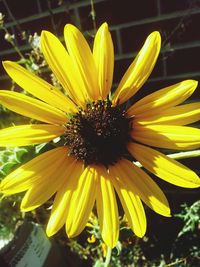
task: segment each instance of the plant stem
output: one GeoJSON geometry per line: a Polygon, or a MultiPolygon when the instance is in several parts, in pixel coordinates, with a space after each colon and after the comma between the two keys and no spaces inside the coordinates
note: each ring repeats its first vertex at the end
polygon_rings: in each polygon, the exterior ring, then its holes
{"type": "Polygon", "coordinates": [[[104,267],[108,267],[111,259],[112,250],[109,246],[107,249],[106,259],[104,265],[104,267]]]}
{"type": "Polygon", "coordinates": [[[200,150],[193,150],[195,151],[190,151],[175,153],[167,155],[171,158],[176,159],[180,159],[194,157],[200,156],[200,150]]]}
{"type": "MultiPolygon", "coordinates": [[[[23,55],[19,49],[16,45],[13,40],[9,39],[11,40],[7,40],[13,47],[18,54],[22,59],[25,59],[23,55]]],[[[5,26],[2,26],[1,29],[3,29],[5,33],[6,34],[10,35],[10,34],[5,26]]]]}
{"type": "MultiPolygon", "coordinates": [[[[180,152],[166,155],[170,158],[175,159],[180,159],[189,158],[196,157],[200,156],[200,150],[193,150],[195,151],[190,151],[180,152]]],[[[142,165],[138,162],[134,162],[138,167],[142,167],[142,165]]]]}
{"type": "Polygon", "coordinates": [[[96,19],[96,15],[94,7],[94,1],[92,0],[90,0],[91,10],[91,14],[90,12],[92,19],[94,32],[96,32],[97,28],[96,23],[95,17],[96,19]]]}

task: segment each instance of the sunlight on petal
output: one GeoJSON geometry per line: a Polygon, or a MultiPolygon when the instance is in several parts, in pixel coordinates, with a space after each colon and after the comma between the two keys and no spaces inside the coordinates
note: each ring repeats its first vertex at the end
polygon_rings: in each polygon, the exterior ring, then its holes
{"type": "Polygon", "coordinates": [[[142,143],[152,146],[163,148],[182,150],[188,150],[195,149],[200,147],[200,129],[195,128],[186,126],[160,125],[144,125],[146,126],[139,125],[135,125],[135,126],[132,131],[132,138],[142,143]]]}
{"type": "Polygon", "coordinates": [[[135,116],[133,115],[142,116],[151,116],[157,114],[161,111],[161,112],[165,109],[175,106],[183,102],[192,95],[192,94],[195,90],[198,84],[198,82],[194,80],[186,80],[179,83],[170,86],[163,89],[158,90],[154,93],[150,94],[138,101],[133,105],[129,108],[127,112],[129,116],[135,116]]]}
{"type": "Polygon", "coordinates": [[[114,62],[114,50],[111,35],[109,31],[107,23],[103,23],[99,29],[98,30],[95,36],[93,50],[93,54],[97,70],[99,83],[100,91],[102,99],[106,99],[108,95],[112,85],[113,76],[114,62]]]}
{"type": "Polygon", "coordinates": [[[113,100],[113,104],[121,104],[128,100],[131,97],[139,90],[148,78],[152,71],[155,64],[160,51],[161,42],[161,38],[159,32],[155,31],[156,32],[151,33],[146,40],[142,48],[139,52],[137,56],[124,75],[117,89],[114,94],[113,100]]]}
{"type": "Polygon", "coordinates": [[[58,191],[55,197],[53,205],[51,212],[50,218],[47,225],[46,232],[48,236],[52,236],[53,235],[65,224],[68,212],[70,207],[72,195],[76,188],[79,179],[83,172],[84,168],[83,164],[73,159],[74,160],[67,164],[62,176],[63,176],[63,182],[58,191]]]}
{"type": "Polygon", "coordinates": [[[96,68],[93,56],[90,48],[85,38],[81,32],[76,27],[71,24],[67,24],[64,29],[64,35],[65,41],[69,55],[72,60],[78,79],[81,79],[83,84],[83,90],[87,91],[88,95],[89,95],[90,99],[94,100],[98,100],[98,99],[100,95],[100,91],[98,83],[98,77],[96,68]]]}
{"type": "Polygon", "coordinates": [[[12,172],[5,177],[2,181],[0,185],[0,189],[2,193],[7,194],[11,194],[18,193],[24,191],[33,186],[45,181],[45,177],[50,176],[53,171],[56,167],[56,162],[59,162],[60,157],[62,160],[63,156],[63,155],[67,155],[68,151],[66,147],[59,147],[46,152],[38,156],[26,163],[22,165],[12,172]]]}
{"type": "Polygon", "coordinates": [[[65,124],[67,120],[66,116],[63,112],[58,109],[51,106],[41,101],[25,95],[24,94],[11,91],[4,90],[0,90],[0,103],[4,105],[7,108],[22,115],[41,121],[53,124],[65,124]]]}
{"type": "Polygon", "coordinates": [[[64,127],[60,126],[44,124],[27,124],[29,125],[14,126],[0,130],[0,146],[5,147],[25,146],[30,145],[38,144],[48,142],[59,136],[63,135],[65,131],[64,127]]]}
{"type": "Polygon", "coordinates": [[[18,85],[31,94],[40,99],[53,106],[58,108],[65,112],[70,112],[77,111],[77,109],[73,102],[52,85],[35,75],[18,64],[14,62],[10,61],[5,61],[4,60],[3,65],[8,74],[18,85]]]}
{"type": "Polygon", "coordinates": [[[75,188],[72,193],[70,204],[66,220],[66,232],[68,236],[69,237],[73,237],[81,233],[85,227],[88,220],[94,204],[96,196],[96,184],[97,174],[95,168],[94,168],[90,166],[86,167],[84,171],[80,177],[75,188]]]}
{"type": "Polygon", "coordinates": [[[177,161],[168,157],[161,153],[151,148],[141,145],[134,143],[129,145],[129,150],[132,155],[149,171],[155,175],[168,182],[175,185],[188,188],[195,188],[200,186],[200,178],[190,169],[183,165],[177,161]]]}
{"type": "Polygon", "coordinates": [[[139,237],[143,237],[146,231],[146,227],[147,225],[146,221],[146,217],[143,206],[141,202],[139,197],[133,192],[130,189],[127,185],[127,183],[120,179],[119,181],[118,176],[118,171],[114,166],[109,168],[111,177],[112,177],[112,182],[116,190],[119,197],[125,213],[126,217],[128,221],[129,225],[135,234],[139,237]]]}
{"type": "Polygon", "coordinates": [[[172,107],[151,115],[151,112],[143,116],[135,116],[134,119],[134,124],[138,123],[139,124],[143,125],[150,124],[158,124],[175,125],[180,126],[190,124],[200,120],[200,102],[195,102],[197,103],[193,103],[172,107]]]}
{"type": "Polygon", "coordinates": [[[102,168],[95,166],[97,170],[98,175],[97,194],[96,199],[97,211],[102,234],[102,237],[107,246],[111,248],[115,247],[118,240],[119,230],[119,218],[117,204],[114,190],[109,176],[108,172],[102,168]]]}

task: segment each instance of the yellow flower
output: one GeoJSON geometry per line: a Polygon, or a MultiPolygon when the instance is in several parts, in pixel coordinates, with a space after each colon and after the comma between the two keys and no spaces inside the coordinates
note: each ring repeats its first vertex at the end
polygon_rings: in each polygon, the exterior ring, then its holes
{"type": "Polygon", "coordinates": [[[90,243],[95,243],[96,242],[96,238],[94,234],[91,235],[91,236],[87,238],[87,241],[90,243]]]}
{"type": "Polygon", "coordinates": [[[105,258],[107,254],[107,249],[108,251],[107,245],[104,243],[102,243],[102,247],[103,257],[105,258]]]}
{"type": "Polygon", "coordinates": [[[157,31],[150,34],[139,53],[122,78],[111,100],[108,96],[112,86],[114,62],[113,44],[106,22],[98,30],[94,40],[94,45],[92,51],[80,31],[72,25],[65,25],[64,34],[67,51],[54,35],[44,30],[41,36],[41,47],[46,60],[65,91],[65,95],[50,84],[13,62],[5,61],[3,65],[10,77],[20,86],[36,98],[30,97],[20,93],[3,90],[0,91],[0,102],[6,107],[15,112],[42,122],[37,124],[16,126],[7,128],[0,131],[0,146],[22,146],[38,144],[50,141],[60,136],[63,145],[42,154],[10,173],[1,183],[1,191],[7,195],[27,191],[21,203],[21,211],[30,211],[41,205],[55,194],[55,198],[46,231],[48,236],[53,236],[65,223],[67,237],[73,237],[81,233],[87,223],[94,205],[96,206],[103,240],[108,247],[114,247],[118,239],[119,229],[119,219],[116,192],[122,204],[128,222],[134,233],[140,237],[144,236],[146,229],[146,219],[142,201],[157,213],[166,216],[170,216],[170,210],[168,202],[164,194],[148,174],[134,164],[135,160],[139,161],[149,172],[168,182],[178,186],[193,188],[200,186],[200,180],[194,172],[176,161],[153,149],[153,147],[181,150],[197,149],[200,145],[200,130],[185,125],[199,120],[200,112],[200,103],[178,105],[193,93],[197,85],[195,80],[187,80],[157,91],[145,97],[126,110],[124,103],[137,92],[148,78],[154,66],[160,50],[161,40],[160,35],[157,31]]]}

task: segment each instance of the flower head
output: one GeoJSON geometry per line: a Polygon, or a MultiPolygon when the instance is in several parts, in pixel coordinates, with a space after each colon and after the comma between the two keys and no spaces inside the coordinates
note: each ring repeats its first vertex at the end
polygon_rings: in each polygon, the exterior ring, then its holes
{"type": "Polygon", "coordinates": [[[200,103],[196,103],[179,105],[193,93],[197,85],[195,80],[187,80],[157,91],[140,100],[127,109],[124,104],[138,91],[150,75],[159,54],[161,42],[160,34],[156,32],[150,33],[139,53],[122,78],[112,98],[108,97],[112,86],[114,62],[114,51],[111,36],[106,22],[98,30],[95,36],[93,50],[89,46],[81,32],[74,26],[69,24],[65,26],[64,33],[67,50],[51,32],[43,31],[41,37],[41,46],[45,59],[65,91],[64,95],[55,87],[13,62],[7,61],[3,63],[5,69],[12,79],[35,98],[18,93],[4,90],[0,90],[0,102],[6,107],[20,114],[37,120],[44,123],[15,126],[0,130],[0,146],[22,146],[38,144],[50,141],[60,136],[64,144],[38,156],[9,174],[2,182],[0,187],[3,194],[12,194],[27,191],[21,203],[21,211],[30,211],[41,205],[55,194],[53,205],[46,232],[50,236],[54,234],[65,224],[67,236],[72,237],[78,235],[84,228],[95,204],[103,239],[107,246],[114,247],[118,239],[119,229],[119,219],[116,195],[118,195],[124,210],[129,225],[137,236],[142,237],[146,230],[146,215],[141,200],[154,211],[165,216],[170,216],[170,210],[168,202],[163,192],[147,173],[133,163],[138,160],[144,168],[161,179],[178,186],[193,188],[200,186],[200,180],[194,172],[176,161],[157,151],[153,147],[181,150],[194,149],[200,147],[200,130],[185,125],[199,120],[200,112],[200,103]]]}

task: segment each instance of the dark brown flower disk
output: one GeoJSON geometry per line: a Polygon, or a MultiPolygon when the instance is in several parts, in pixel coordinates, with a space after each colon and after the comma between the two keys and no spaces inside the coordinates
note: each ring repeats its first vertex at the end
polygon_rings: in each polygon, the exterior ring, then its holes
{"type": "Polygon", "coordinates": [[[110,101],[99,100],[99,101],[88,103],[85,109],[80,109],[78,113],[74,115],[66,125],[65,137],[66,143],[70,149],[70,154],[75,156],[78,160],[82,160],[86,165],[91,164],[102,164],[106,166],[116,163],[116,162],[127,154],[127,143],[131,140],[130,136],[131,124],[131,120],[128,118],[126,116],[125,110],[118,106],[113,108],[110,101]]]}

